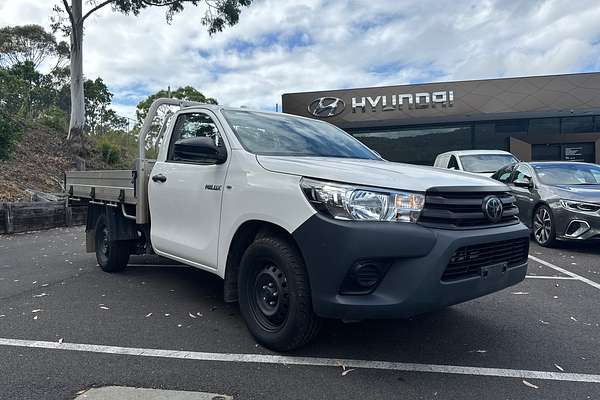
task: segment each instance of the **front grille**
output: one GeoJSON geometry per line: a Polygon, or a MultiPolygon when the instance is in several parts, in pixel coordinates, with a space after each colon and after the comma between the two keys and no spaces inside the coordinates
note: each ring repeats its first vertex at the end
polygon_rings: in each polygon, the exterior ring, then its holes
{"type": "Polygon", "coordinates": [[[418,222],[422,225],[429,227],[447,229],[473,229],[506,225],[518,223],[518,209],[515,203],[515,198],[509,192],[493,190],[461,191],[433,190],[426,192],[425,204],[418,222]],[[503,207],[503,214],[499,221],[493,222],[485,215],[482,206],[485,198],[491,195],[495,195],[501,200],[503,207]]]}
{"type": "Polygon", "coordinates": [[[445,271],[442,276],[442,281],[450,281],[480,275],[482,267],[485,267],[506,262],[507,268],[515,267],[521,265],[527,261],[529,249],[529,238],[515,239],[462,247],[455,251],[450,260],[445,271]]]}

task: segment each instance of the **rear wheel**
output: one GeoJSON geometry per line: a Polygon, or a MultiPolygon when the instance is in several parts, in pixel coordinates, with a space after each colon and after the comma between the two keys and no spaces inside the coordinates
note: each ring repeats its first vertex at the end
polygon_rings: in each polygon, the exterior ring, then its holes
{"type": "Polygon", "coordinates": [[[111,237],[105,216],[100,216],[97,221],[95,235],[96,255],[97,261],[104,272],[120,272],[126,268],[130,254],[129,241],[120,241],[110,240],[111,237]]]}
{"type": "Polygon", "coordinates": [[[545,205],[540,205],[535,211],[533,219],[533,236],[535,240],[540,246],[547,247],[552,246],[556,239],[556,234],[552,212],[550,208],[545,205]]]}
{"type": "Polygon", "coordinates": [[[260,344],[277,351],[289,351],[302,346],[312,340],[317,334],[320,327],[320,319],[313,313],[310,288],[303,260],[295,247],[285,239],[274,237],[262,237],[250,245],[242,258],[238,284],[240,308],[249,330],[260,344]]]}

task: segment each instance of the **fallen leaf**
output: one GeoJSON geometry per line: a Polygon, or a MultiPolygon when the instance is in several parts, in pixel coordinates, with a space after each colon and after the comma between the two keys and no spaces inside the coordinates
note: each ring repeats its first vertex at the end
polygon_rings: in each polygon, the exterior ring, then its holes
{"type": "Polygon", "coordinates": [[[148,313],[145,317],[146,318],[150,317],[152,314],[152,312],[148,313]]]}
{"type": "Polygon", "coordinates": [[[189,313],[189,316],[192,318],[196,319],[197,317],[197,316],[191,313],[189,313]]]}
{"type": "Polygon", "coordinates": [[[341,374],[342,376],[346,376],[349,373],[355,370],[356,369],[347,369],[343,370],[341,374]]]}
{"type": "Polygon", "coordinates": [[[165,313],[164,316],[168,317],[171,315],[169,313],[165,313]]]}
{"type": "Polygon", "coordinates": [[[34,295],[32,296],[37,298],[47,296],[47,293],[40,293],[42,294],[34,295]]]}
{"type": "Polygon", "coordinates": [[[62,344],[63,342],[63,338],[60,338],[58,341],[59,344],[62,344]]]}
{"type": "Polygon", "coordinates": [[[554,364],[555,367],[562,372],[564,372],[564,369],[559,365],[558,364],[554,364]]]}
{"type": "Polygon", "coordinates": [[[513,295],[529,295],[529,292],[512,292],[513,295]]]}
{"type": "Polygon", "coordinates": [[[35,320],[39,319],[38,318],[38,316],[36,315],[32,318],[35,320]]]}
{"type": "Polygon", "coordinates": [[[179,324],[176,326],[180,328],[183,326],[180,324],[179,324]]]}
{"type": "Polygon", "coordinates": [[[37,313],[43,310],[41,309],[35,309],[31,311],[33,312],[31,313],[37,313]]]}
{"type": "Polygon", "coordinates": [[[487,353],[487,350],[471,350],[473,351],[469,351],[472,353],[487,353]]]}
{"type": "Polygon", "coordinates": [[[570,319],[576,322],[577,322],[577,319],[572,316],[571,315],[570,319]]]}
{"type": "Polygon", "coordinates": [[[110,308],[105,306],[101,306],[98,308],[105,310],[109,310],[110,308]]]}
{"type": "Polygon", "coordinates": [[[542,320],[539,320],[539,322],[545,325],[548,325],[550,323],[542,320]]]}
{"type": "Polygon", "coordinates": [[[523,384],[527,385],[525,386],[531,387],[529,388],[539,389],[539,387],[525,380],[522,380],[523,384]]]}

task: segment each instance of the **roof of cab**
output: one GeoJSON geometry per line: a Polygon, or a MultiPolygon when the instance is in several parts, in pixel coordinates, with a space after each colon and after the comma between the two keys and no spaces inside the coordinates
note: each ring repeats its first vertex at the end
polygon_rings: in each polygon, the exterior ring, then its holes
{"type": "Polygon", "coordinates": [[[454,151],[450,151],[443,153],[439,154],[438,157],[445,155],[454,155],[458,156],[467,155],[481,155],[485,154],[502,155],[512,155],[511,153],[503,150],[456,150],[454,151]]]}

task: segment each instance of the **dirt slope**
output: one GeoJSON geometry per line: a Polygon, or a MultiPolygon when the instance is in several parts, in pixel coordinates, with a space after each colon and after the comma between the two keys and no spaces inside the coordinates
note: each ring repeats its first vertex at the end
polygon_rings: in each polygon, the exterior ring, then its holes
{"type": "Polygon", "coordinates": [[[17,145],[12,157],[7,161],[0,161],[0,202],[17,201],[30,201],[30,196],[24,191],[28,189],[53,193],[62,191],[60,184],[63,180],[64,171],[70,169],[71,161],[64,134],[42,129],[27,129],[24,133],[21,141],[17,145]]]}

